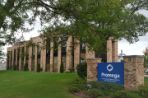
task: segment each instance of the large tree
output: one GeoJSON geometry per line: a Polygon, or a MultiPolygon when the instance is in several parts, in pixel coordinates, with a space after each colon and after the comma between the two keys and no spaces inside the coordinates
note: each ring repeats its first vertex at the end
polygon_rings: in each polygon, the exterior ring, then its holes
{"type": "Polygon", "coordinates": [[[118,39],[122,38],[126,38],[128,41],[132,42],[137,41],[139,36],[143,35],[147,32],[148,28],[148,23],[147,18],[138,12],[141,9],[146,9],[147,11],[148,6],[147,8],[148,3],[147,0],[1,0],[0,3],[0,12],[3,14],[0,14],[0,27],[1,33],[6,34],[7,31],[7,37],[8,39],[13,38],[15,32],[19,29],[24,29],[24,23],[29,22],[27,23],[32,23],[36,18],[40,18],[44,34],[46,37],[55,36],[60,36],[60,37],[68,35],[76,36],[80,38],[82,41],[89,43],[96,51],[101,46],[105,44],[106,39],[111,36],[118,39]]]}
{"type": "Polygon", "coordinates": [[[95,0],[51,0],[39,0],[38,2],[41,8],[45,9],[38,12],[40,14],[43,25],[46,24],[44,30],[46,36],[57,35],[61,36],[59,35],[66,33],[65,35],[70,35],[77,36],[84,41],[88,43],[96,50],[97,50],[103,45],[101,44],[105,44],[106,39],[111,36],[118,39],[123,38],[127,39],[130,42],[138,41],[138,37],[143,35],[147,32],[148,28],[148,22],[147,18],[138,12],[141,9],[147,8],[147,0],[95,0]]]}
{"type": "Polygon", "coordinates": [[[7,43],[11,43],[11,44],[15,42],[16,40],[15,35],[19,33],[21,33],[27,30],[28,29],[24,27],[25,23],[28,23],[29,18],[32,18],[30,17],[29,17],[28,10],[31,9],[29,5],[29,4],[28,0],[0,0],[0,57],[3,53],[2,52],[2,46],[3,46],[7,43]],[[27,2],[24,2],[25,1],[27,2]]]}

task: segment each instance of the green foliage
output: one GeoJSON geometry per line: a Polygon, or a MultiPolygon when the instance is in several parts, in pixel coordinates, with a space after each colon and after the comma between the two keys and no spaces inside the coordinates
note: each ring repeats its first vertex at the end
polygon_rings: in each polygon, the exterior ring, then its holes
{"type": "MultiPolygon", "coordinates": [[[[79,36],[82,41],[89,43],[89,45],[94,48],[92,49],[98,50],[100,46],[104,45],[107,38],[111,36],[118,39],[123,38],[125,38],[130,42],[138,41],[138,36],[143,35],[147,32],[148,28],[147,27],[148,23],[147,18],[139,13],[134,9],[135,0],[127,0],[129,1],[121,0],[80,0],[59,0],[59,1],[55,7],[59,8],[60,12],[61,13],[57,14],[57,10],[54,10],[53,16],[56,14],[60,16],[65,22],[69,22],[69,25],[66,24],[59,21],[57,23],[57,18],[54,24],[54,25],[48,27],[44,30],[47,35],[47,32],[53,32],[52,34],[50,33],[49,35],[61,35],[60,31],[62,34],[66,34],[75,36],[79,36]],[[133,5],[129,8],[128,6],[129,4],[133,5]],[[67,32],[68,33],[63,33],[63,32],[67,32]]],[[[48,17],[47,13],[45,16],[48,17]]],[[[142,0],[140,3],[143,2],[142,0]]]]}
{"type": "Polygon", "coordinates": [[[80,78],[85,79],[86,79],[87,75],[87,64],[85,63],[81,63],[77,65],[77,73],[80,78]]]}
{"type": "Polygon", "coordinates": [[[60,73],[63,73],[64,71],[64,66],[65,65],[61,64],[60,69],[60,73]]]}
{"type": "Polygon", "coordinates": [[[118,91],[120,92],[113,93],[112,97],[110,98],[143,98],[141,97],[136,93],[135,93],[128,91],[118,91]]]}
{"type": "Polygon", "coordinates": [[[148,55],[145,55],[144,58],[144,67],[148,67],[148,55]]]}
{"type": "Polygon", "coordinates": [[[84,79],[80,78],[77,78],[70,83],[71,85],[69,87],[69,92],[73,93],[74,94],[81,92],[84,90],[87,90],[86,81],[84,79]]]}
{"type": "Polygon", "coordinates": [[[25,23],[30,24],[31,24],[35,21],[37,17],[40,18],[41,23],[43,31],[45,36],[50,38],[54,36],[62,37],[66,35],[66,36],[71,35],[79,37],[82,41],[82,42],[86,42],[95,50],[99,50],[100,46],[104,45],[107,38],[111,36],[118,39],[122,38],[126,38],[129,42],[132,42],[137,41],[139,36],[144,35],[148,30],[148,22],[146,17],[139,13],[139,10],[143,9],[147,9],[147,0],[91,0],[1,0],[0,3],[0,28],[0,32],[4,34],[4,35],[0,35],[0,36],[4,36],[6,34],[6,38],[7,38],[9,42],[11,38],[12,40],[10,41],[15,41],[14,36],[16,31],[20,29],[25,30],[24,25],[25,23]],[[10,31],[9,33],[7,32],[10,31]]]}
{"type": "Polygon", "coordinates": [[[70,93],[74,94],[80,92],[81,90],[77,87],[72,86],[70,87],[69,88],[70,93]]]}
{"type": "Polygon", "coordinates": [[[144,52],[144,67],[148,67],[148,48],[146,48],[144,52]]]}
{"type": "Polygon", "coordinates": [[[101,91],[100,91],[96,89],[91,89],[86,92],[88,94],[89,98],[97,98],[101,96],[103,96],[101,91]]]}
{"type": "Polygon", "coordinates": [[[97,90],[102,92],[102,95],[105,95],[103,96],[107,95],[111,95],[113,91],[114,92],[115,92],[123,90],[123,87],[122,86],[110,83],[94,82],[91,82],[88,84],[92,87],[89,89],[97,89],[97,90]]]}
{"type": "MultiPolygon", "coordinates": [[[[25,27],[26,24],[31,26],[39,17],[42,26],[43,36],[47,37],[47,40],[52,38],[56,36],[61,37],[62,41],[55,40],[59,42],[65,41],[67,36],[72,35],[79,38],[83,42],[88,43],[92,49],[103,52],[105,50],[106,40],[111,36],[117,39],[126,38],[130,42],[138,41],[138,37],[144,35],[148,30],[148,20],[146,17],[139,13],[139,10],[148,8],[147,0],[108,0],[53,0],[0,0],[0,37],[3,43],[12,43],[17,41],[15,36],[20,29],[24,32],[30,29],[25,27]]],[[[98,54],[103,56],[106,54],[98,54]]],[[[0,41],[0,47],[2,45],[0,41]]]]}
{"type": "Polygon", "coordinates": [[[6,43],[10,43],[15,42],[15,36],[16,32],[20,29],[24,31],[28,30],[26,28],[25,30],[24,24],[27,23],[29,15],[27,12],[28,9],[30,8],[27,3],[29,1],[27,0],[1,0],[0,5],[0,14],[1,12],[0,17],[0,38],[3,37],[3,41],[6,43]]]}
{"type": "Polygon", "coordinates": [[[70,88],[70,92],[76,94],[74,93],[80,94],[78,93],[83,93],[83,95],[89,98],[147,98],[148,94],[148,87],[147,82],[148,78],[145,78],[145,86],[140,88],[139,90],[130,91],[123,89],[125,88],[119,85],[109,83],[95,82],[86,82],[85,80],[81,79],[77,78],[79,79],[74,80],[71,84],[70,88]]]}
{"type": "Polygon", "coordinates": [[[144,98],[148,97],[148,88],[146,87],[142,87],[135,93],[138,93],[139,96],[143,96],[141,97],[144,98]]]}

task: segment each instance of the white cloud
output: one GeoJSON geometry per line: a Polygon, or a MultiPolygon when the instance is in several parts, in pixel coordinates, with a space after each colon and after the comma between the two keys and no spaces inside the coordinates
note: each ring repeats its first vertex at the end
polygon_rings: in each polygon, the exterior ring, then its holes
{"type": "Polygon", "coordinates": [[[123,51],[126,55],[143,55],[143,52],[146,47],[148,47],[148,33],[147,35],[140,37],[139,36],[139,41],[135,43],[131,44],[125,40],[123,40],[119,41],[119,48],[118,46],[119,53],[122,49],[123,51]]]}

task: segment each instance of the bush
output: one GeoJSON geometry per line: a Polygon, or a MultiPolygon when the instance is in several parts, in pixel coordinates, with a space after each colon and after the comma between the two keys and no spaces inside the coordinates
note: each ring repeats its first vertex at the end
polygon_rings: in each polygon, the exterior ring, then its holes
{"type": "Polygon", "coordinates": [[[100,91],[96,89],[91,89],[86,92],[89,97],[90,98],[98,98],[99,96],[103,96],[102,91],[100,91]]]}
{"type": "Polygon", "coordinates": [[[147,98],[148,96],[148,88],[144,87],[146,88],[142,87],[144,88],[140,88],[137,92],[139,95],[140,96],[143,98],[147,98]]]}
{"type": "Polygon", "coordinates": [[[110,83],[94,82],[90,82],[89,85],[91,85],[92,90],[94,88],[98,90],[102,91],[102,92],[105,96],[107,94],[108,95],[112,94],[112,92],[120,91],[124,89],[123,88],[122,86],[110,83]]]}
{"type": "Polygon", "coordinates": [[[83,90],[87,90],[87,88],[86,81],[82,79],[78,78],[76,79],[73,81],[72,80],[71,86],[76,87],[83,91],[83,90]]]}
{"type": "Polygon", "coordinates": [[[60,73],[63,73],[64,71],[64,66],[65,65],[61,64],[60,69],[60,73]]]}
{"type": "Polygon", "coordinates": [[[78,87],[71,86],[70,88],[69,86],[69,91],[74,94],[75,93],[77,93],[81,91],[78,87]]]}
{"type": "Polygon", "coordinates": [[[87,75],[87,64],[85,63],[81,63],[77,65],[77,73],[80,78],[85,79],[86,79],[87,75]]]}
{"type": "Polygon", "coordinates": [[[115,93],[114,92],[111,98],[141,98],[138,94],[133,92],[127,91],[119,91],[115,93]]]}

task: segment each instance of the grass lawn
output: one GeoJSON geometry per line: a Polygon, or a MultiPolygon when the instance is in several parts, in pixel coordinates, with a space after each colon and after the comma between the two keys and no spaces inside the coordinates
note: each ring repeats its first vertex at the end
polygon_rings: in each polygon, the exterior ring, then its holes
{"type": "MultiPolygon", "coordinates": [[[[74,80],[77,77],[76,74],[72,73],[56,74],[58,73],[44,73],[28,72],[24,72],[6,71],[0,71],[0,98],[78,98],[69,93],[68,88],[70,84],[70,82],[74,80]]],[[[148,87],[148,78],[145,78],[145,86],[148,87]]]]}
{"type": "Polygon", "coordinates": [[[148,89],[148,78],[145,78],[145,87],[147,87],[148,89]]]}
{"type": "Polygon", "coordinates": [[[68,88],[70,84],[70,83],[73,79],[77,77],[75,74],[71,73],[58,74],[56,73],[44,73],[28,72],[24,72],[6,71],[0,71],[0,98],[76,98],[78,97],[74,96],[68,92],[68,88]]]}

